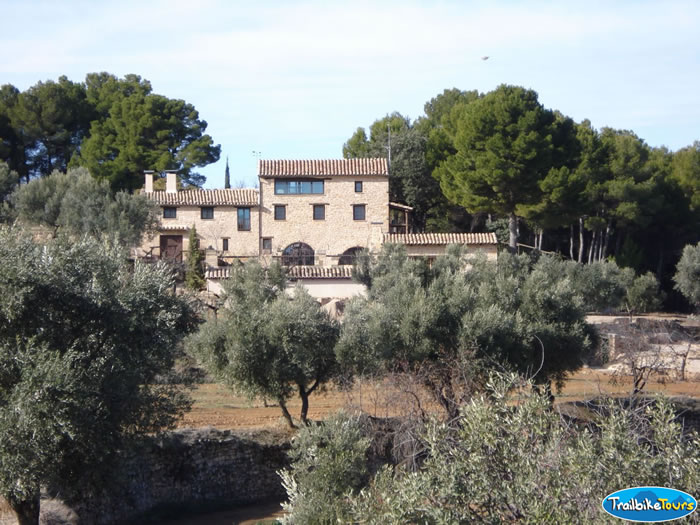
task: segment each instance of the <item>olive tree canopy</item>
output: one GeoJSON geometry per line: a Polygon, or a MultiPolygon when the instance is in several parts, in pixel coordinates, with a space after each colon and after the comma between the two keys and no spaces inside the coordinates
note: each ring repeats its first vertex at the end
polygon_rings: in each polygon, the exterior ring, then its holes
{"type": "Polygon", "coordinates": [[[188,398],[179,386],[156,384],[156,377],[172,369],[177,341],[194,327],[193,311],[185,300],[172,294],[173,277],[166,265],[128,265],[123,249],[88,238],[80,240],[61,238],[40,246],[14,229],[1,228],[0,233],[0,494],[16,512],[21,523],[38,523],[40,488],[56,484],[64,490],[92,490],[96,481],[108,478],[114,454],[134,437],[170,427],[188,404],[188,398]]]}

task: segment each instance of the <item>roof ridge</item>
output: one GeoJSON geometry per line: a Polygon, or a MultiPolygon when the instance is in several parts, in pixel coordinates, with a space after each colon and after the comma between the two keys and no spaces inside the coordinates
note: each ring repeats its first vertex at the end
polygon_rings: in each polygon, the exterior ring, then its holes
{"type": "Polygon", "coordinates": [[[393,242],[405,244],[449,244],[453,243],[466,244],[497,244],[498,242],[494,232],[436,232],[434,233],[421,233],[395,234],[387,233],[383,234],[383,239],[387,242],[393,242]]]}
{"type": "Polygon", "coordinates": [[[172,193],[162,191],[144,192],[144,195],[151,200],[162,205],[167,205],[222,206],[257,206],[259,202],[259,190],[252,188],[235,188],[213,189],[191,188],[172,193]]]}
{"type": "Polygon", "coordinates": [[[331,159],[260,159],[258,163],[258,176],[263,177],[284,176],[361,175],[375,175],[388,176],[388,164],[386,158],[375,158],[331,159]]]}
{"type": "MultiPolygon", "coordinates": [[[[347,265],[327,266],[303,266],[292,266],[287,269],[287,276],[291,279],[322,279],[326,278],[333,279],[348,279],[352,277],[352,266],[347,265]]],[[[206,279],[227,279],[230,275],[231,267],[208,267],[205,272],[206,279]]]]}

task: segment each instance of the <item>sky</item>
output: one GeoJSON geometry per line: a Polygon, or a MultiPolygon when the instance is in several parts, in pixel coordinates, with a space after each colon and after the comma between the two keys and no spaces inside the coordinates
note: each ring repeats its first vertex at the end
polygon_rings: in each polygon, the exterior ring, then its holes
{"type": "Polygon", "coordinates": [[[0,0],[3,24],[0,33],[0,84],[11,83],[22,91],[40,81],[55,80],[63,74],[73,81],[83,81],[88,72],[107,71],[121,77],[132,72],[151,81],[155,93],[191,102],[208,125],[207,131],[222,148],[220,161],[198,170],[208,178],[205,187],[223,187],[225,163],[228,156],[232,181],[255,184],[257,159],[303,159],[342,158],[342,145],[358,127],[368,128],[374,121],[395,110],[412,119],[422,116],[424,103],[449,88],[487,92],[504,83],[535,89],[543,106],[556,109],[578,121],[589,119],[593,126],[632,130],[649,144],[677,150],[700,139],[700,1],[682,1],[446,1],[218,1],[212,0],[70,1],[0,0]]]}

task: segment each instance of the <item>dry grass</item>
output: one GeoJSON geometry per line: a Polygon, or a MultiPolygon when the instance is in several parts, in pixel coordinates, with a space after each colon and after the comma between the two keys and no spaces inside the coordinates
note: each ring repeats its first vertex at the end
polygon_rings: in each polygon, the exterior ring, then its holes
{"type": "MultiPolygon", "coordinates": [[[[194,407],[180,422],[180,427],[194,427],[211,426],[222,429],[234,429],[257,428],[284,425],[279,407],[275,406],[264,407],[262,400],[250,401],[217,384],[201,384],[194,391],[194,407]]],[[[340,409],[359,409],[375,417],[390,417],[404,414],[421,408],[428,411],[434,410],[434,406],[427,395],[420,395],[417,400],[405,386],[396,381],[360,382],[348,393],[332,388],[326,392],[312,395],[310,401],[309,418],[319,420],[340,409]]],[[[579,401],[604,394],[621,396],[629,394],[632,389],[631,380],[623,378],[614,384],[610,382],[611,375],[599,369],[583,369],[571,377],[556,398],[557,402],[579,401]]],[[[664,384],[650,381],[645,390],[649,392],[663,392],[670,396],[687,396],[700,398],[700,381],[669,381],[664,384]]],[[[299,399],[293,399],[287,404],[293,416],[298,416],[300,409],[299,399]]]]}

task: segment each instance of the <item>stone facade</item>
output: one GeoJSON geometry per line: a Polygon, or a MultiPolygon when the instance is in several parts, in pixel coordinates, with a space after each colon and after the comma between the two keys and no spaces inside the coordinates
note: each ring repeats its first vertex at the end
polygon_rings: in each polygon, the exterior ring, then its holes
{"type": "Polygon", "coordinates": [[[389,243],[404,244],[408,257],[422,257],[433,259],[445,254],[448,245],[455,244],[462,245],[464,249],[464,257],[470,258],[480,254],[486,255],[487,260],[493,261],[497,260],[497,240],[494,233],[423,233],[393,234],[383,234],[382,243],[389,243]]]}
{"type": "MultiPolygon", "coordinates": [[[[439,245],[406,245],[406,249],[408,257],[419,257],[436,258],[444,254],[448,245],[443,244],[439,245]]],[[[497,257],[497,245],[467,245],[465,256],[468,258],[472,256],[476,256],[479,253],[483,253],[489,261],[495,261],[497,257]]]]}
{"type": "MultiPolygon", "coordinates": [[[[336,160],[260,160],[258,167],[259,189],[179,190],[174,173],[167,173],[166,191],[154,191],[152,171],[146,173],[144,193],[161,207],[161,219],[157,234],[145,240],[136,255],[142,256],[186,258],[188,250],[188,232],[193,225],[197,230],[200,248],[207,251],[207,268],[255,257],[266,263],[276,259],[291,265],[309,265],[328,269],[338,266],[344,254],[343,263],[347,265],[352,249],[366,248],[373,252],[378,251],[383,243],[392,242],[405,244],[409,256],[436,257],[444,253],[447,245],[455,243],[465,245],[469,253],[484,252],[490,260],[497,256],[497,243],[494,234],[457,233],[417,234],[408,233],[411,207],[390,202],[387,159],[341,159],[336,160]],[[239,210],[244,210],[246,221],[243,228],[239,228],[239,210]],[[390,210],[401,217],[390,218],[390,210]]],[[[350,280],[348,275],[315,276],[310,279],[328,279],[314,283],[320,295],[333,288],[333,281],[350,280]]],[[[355,288],[342,290],[343,297],[357,293],[355,288]]],[[[304,282],[310,276],[299,276],[304,282]]]]}
{"type": "Polygon", "coordinates": [[[213,248],[221,258],[258,257],[259,222],[259,214],[256,207],[246,206],[250,211],[250,230],[238,230],[238,207],[230,206],[214,206],[213,219],[202,219],[201,206],[176,206],[176,217],[165,218],[161,209],[160,227],[154,236],[144,239],[141,249],[146,253],[160,253],[160,235],[183,235],[183,249],[186,254],[189,250],[189,230],[193,225],[196,229],[201,249],[213,248]],[[228,239],[226,251],[224,244],[224,239],[228,239]]]}
{"type": "Polygon", "coordinates": [[[304,194],[292,195],[275,194],[275,178],[260,178],[260,186],[262,229],[261,237],[270,239],[272,256],[281,256],[284,250],[293,243],[302,242],[310,246],[316,254],[315,265],[326,266],[337,265],[339,257],[347,250],[355,247],[378,249],[381,242],[381,233],[388,230],[389,197],[388,176],[349,176],[343,175],[323,179],[323,194],[304,194]],[[364,206],[364,219],[355,220],[353,216],[353,206],[364,206]],[[275,220],[275,206],[285,206],[285,220],[275,220]],[[314,205],[324,207],[323,219],[314,219],[314,205]],[[362,192],[355,192],[356,182],[362,183],[362,192]]]}
{"type": "Polygon", "coordinates": [[[254,189],[216,190],[178,190],[174,173],[167,173],[166,191],[153,191],[153,173],[146,172],[144,194],[160,206],[160,224],[155,233],[143,240],[142,244],[137,250],[137,255],[157,258],[165,256],[163,238],[167,237],[173,243],[180,246],[182,257],[186,259],[189,248],[189,230],[194,226],[197,232],[200,248],[204,250],[213,249],[219,258],[229,261],[240,258],[257,257],[259,253],[259,193],[254,189]],[[245,217],[239,227],[239,209],[245,217]]]}

